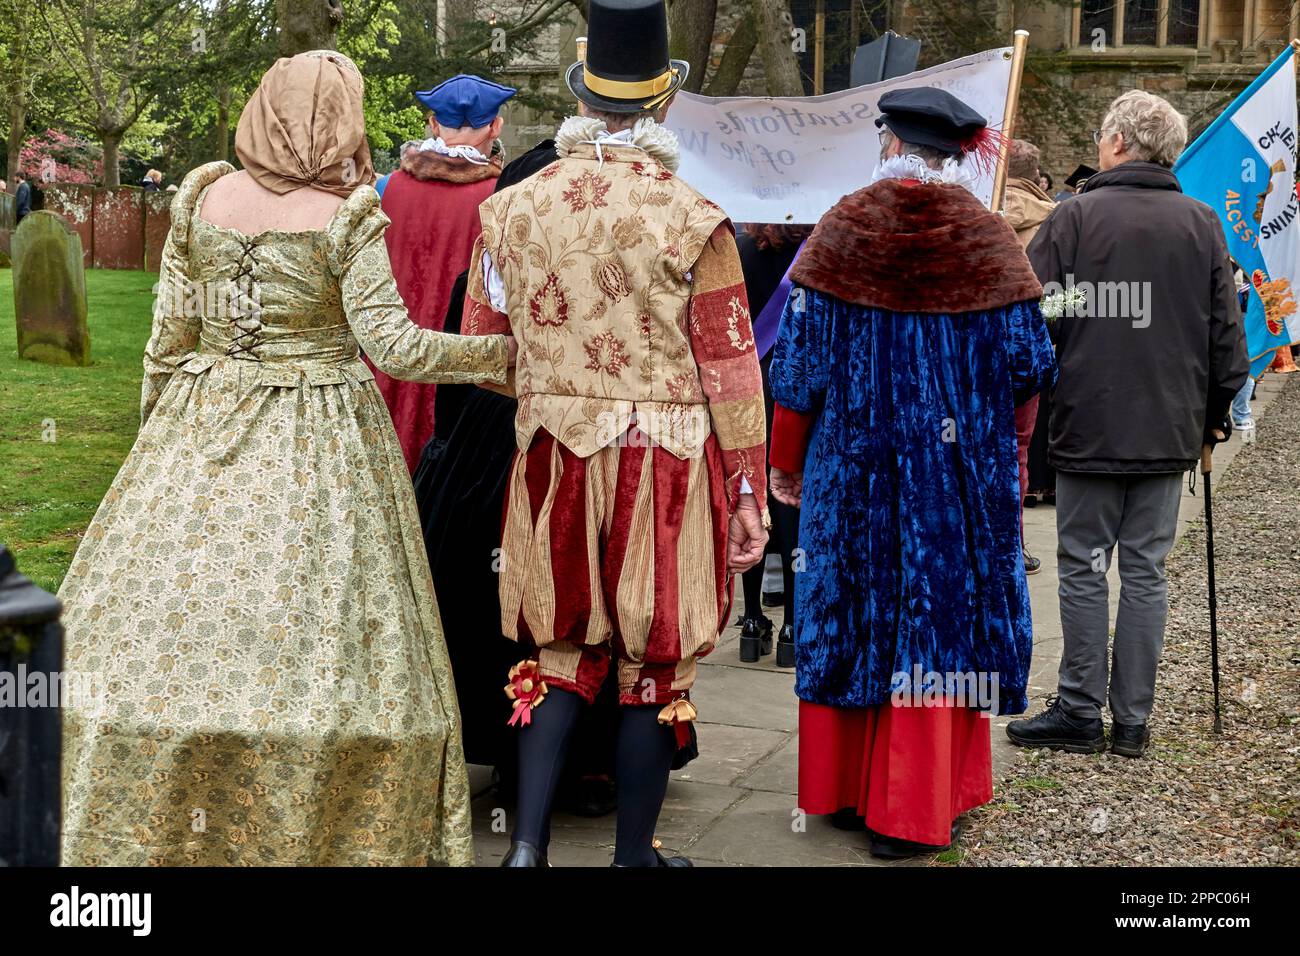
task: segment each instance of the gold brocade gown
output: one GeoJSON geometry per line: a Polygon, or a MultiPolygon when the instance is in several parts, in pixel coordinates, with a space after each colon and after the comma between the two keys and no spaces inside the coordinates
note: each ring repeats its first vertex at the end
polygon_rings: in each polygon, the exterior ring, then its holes
{"type": "Polygon", "coordinates": [[[386,407],[357,348],[394,377],[427,382],[504,382],[506,340],[461,338],[420,329],[409,322],[389,268],[378,196],[368,185],[355,190],[323,230],[246,236],[199,219],[203,190],[233,167],[217,162],[192,171],[176,196],[163,264],[160,299],[146,352],[140,435],[89,526],[61,589],[67,638],[65,669],[77,688],[65,714],[63,863],[71,865],[471,864],[470,803],[454,689],[408,472],[386,407]],[[224,292],[233,281],[250,291],[258,308],[224,308],[224,292]]]}

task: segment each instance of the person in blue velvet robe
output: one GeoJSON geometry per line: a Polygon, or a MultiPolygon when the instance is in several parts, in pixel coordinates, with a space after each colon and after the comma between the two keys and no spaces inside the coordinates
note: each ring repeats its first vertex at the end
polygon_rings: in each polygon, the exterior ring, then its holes
{"type": "Polygon", "coordinates": [[[841,200],[819,223],[792,272],[793,287],[783,315],[770,375],[776,406],[771,455],[774,494],[801,503],[799,538],[804,567],[797,575],[796,692],[801,701],[800,807],[872,830],[872,853],[946,846],[956,815],[992,797],[988,723],[977,712],[1012,714],[1025,711],[1033,630],[1019,527],[1019,488],[1014,408],[1054,382],[1055,359],[1039,306],[1040,287],[1010,227],[976,200],[950,119],[972,112],[945,91],[919,90],[883,117],[886,148],[876,183],[841,200]]]}

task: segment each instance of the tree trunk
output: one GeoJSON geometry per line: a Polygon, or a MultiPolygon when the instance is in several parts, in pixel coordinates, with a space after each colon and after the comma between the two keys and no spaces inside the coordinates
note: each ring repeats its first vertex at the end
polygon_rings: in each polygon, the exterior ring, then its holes
{"type": "Polygon", "coordinates": [[[737,25],[726,46],[720,63],[704,93],[710,96],[735,96],[758,41],[756,19],[752,10],[744,15],[737,25]]]}
{"type": "Polygon", "coordinates": [[[229,156],[229,127],[231,96],[230,85],[223,83],[218,87],[217,100],[217,111],[215,135],[216,139],[215,159],[228,162],[229,156]]]}
{"type": "MultiPolygon", "coordinates": [[[[8,109],[9,132],[7,138],[7,154],[6,175],[11,182],[19,168],[21,147],[25,137],[26,115],[25,103],[17,97],[12,97],[8,109]]],[[[25,174],[30,178],[38,174],[39,170],[24,170],[25,174]]]]}
{"type": "Polygon", "coordinates": [[[343,17],[342,0],[276,0],[278,37],[278,52],[281,57],[290,57],[302,52],[318,49],[336,49],[338,32],[343,17]]]}
{"type": "Polygon", "coordinates": [[[803,96],[804,90],[796,55],[793,50],[792,37],[793,22],[786,0],[750,0],[750,5],[755,15],[758,28],[758,47],[763,60],[767,83],[767,94],[774,96],[803,96]]]}
{"type": "Polygon", "coordinates": [[[116,187],[120,185],[119,157],[119,148],[122,135],[122,131],[107,132],[100,130],[103,153],[103,185],[107,187],[116,187]]]}
{"type": "MultiPolygon", "coordinates": [[[[7,47],[5,88],[9,101],[7,109],[9,128],[6,146],[7,150],[6,175],[11,182],[19,168],[20,152],[25,133],[27,112],[26,108],[30,50],[28,41],[29,35],[19,15],[19,10],[16,4],[5,2],[0,14],[4,15],[0,21],[7,47]]],[[[37,171],[25,170],[26,175],[30,177],[37,171]]]]}
{"type": "Polygon", "coordinates": [[[670,39],[670,56],[687,61],[691,66],[684,89],[691,92],[699,92],[703,87],[707,72],[716,22],[717,0],[674,0],[668,12],[668,23],[670,39]]]}

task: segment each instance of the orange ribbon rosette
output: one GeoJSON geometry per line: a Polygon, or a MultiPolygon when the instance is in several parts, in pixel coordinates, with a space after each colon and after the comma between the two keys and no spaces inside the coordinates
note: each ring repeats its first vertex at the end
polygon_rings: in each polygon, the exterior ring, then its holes
{"type": "Polygon", "coordinates": [[[509,682],[504,689],[506,696],[515,703],[513,713],[507,726],[528,726],[531,721],[531,711],[542,702],[547,692],[547,687],[540,675],[538,661],[525,660],[513,666],[509,673],[509,682]]]}

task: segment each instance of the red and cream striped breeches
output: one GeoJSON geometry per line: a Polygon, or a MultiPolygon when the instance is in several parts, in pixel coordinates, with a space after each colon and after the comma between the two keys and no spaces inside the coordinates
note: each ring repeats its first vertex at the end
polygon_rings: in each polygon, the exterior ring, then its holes
{"type": "Polygon", "coordinates": [[[582,459],[539,428],[527,453],[516,452],[504,513],[500,588],[503,634],[535,648],[541,674],[549,684],[593,700],[608,671],[611,654],[617,654],[620,701],[625,704],[663,704],[686,695],[696,676],[696,659],[713,649],[730,611],[732,585],[726,570],[727,511],[720,451],[712,435],[699,455],[683,461],[661,447],[648,447],[648,438],[633,425],[622,440],[582,459]]]}

